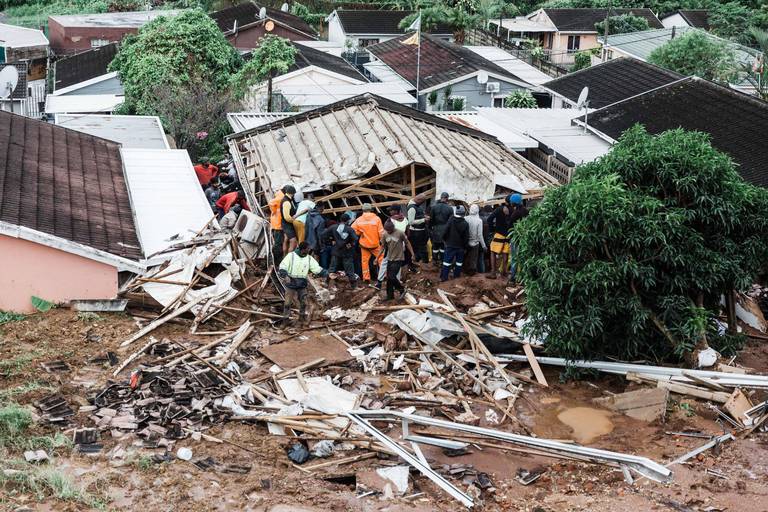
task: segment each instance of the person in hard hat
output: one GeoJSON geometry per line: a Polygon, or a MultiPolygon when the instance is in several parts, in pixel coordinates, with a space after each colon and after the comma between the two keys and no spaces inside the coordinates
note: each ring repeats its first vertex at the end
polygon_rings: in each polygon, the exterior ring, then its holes
{"type": "Polygon", "coordinates": [[[284,196],[284,186],[282,189],[278,190],[274,197],[270,200],[268,204],[270,211],[270,224],[273,242],[273,255],[276,261],[281,261],[284,253],[283,250],[283,238],[281,206],[282,200],[284,196]]]}
{"type": "Polygon", "coordinates": [[[442,263],[440,275],[442,282],[447,281],[450,276],[452,266],[454,278],[460,278],[465,254],[469,241],[469,226],[465,218],[465,209],[463,205],[457,206],[454,214],[447,224],[443,237],[445,245],[445,254],[442,263]]]}
{"type": "Polygon", "coordinates": [[[513,233],[515,225],[529,214],[529,210],[525,207],[522,195],[518,194],[513,194],[508,197],[512,208],[512,218],[508,234],[508,238],[510,241],[510,283],[515,281],[517,266],[517,249],[513,239],[513,233]]]}
{"type": "Polygon", "coordinates": [[[307,321],[306,312],[306,302],[307,288],[309,283],[308,278],[310,273],[323,277],[329,275],[309,253],[309,248],[307,242],[301,242],[296,250],[289,253],[280,263],[278,274],[285,286],[285,297],[282,315],[282,325],[286,326],[290,319],[291,308],[295,302],[299,302],[299,321],[303,323],[307,321]]]}
{"type": "Polygon", "coordinates": [[[370,282],[371,278],[371,265],[376,267],[382,250],[381,245],[381,238],[383,231],[383,225],[381,220],[373,211],[372,204],[366,203],[362,205],[363,214],[352,223],[352,227],[358,236],[360,248],[362,277],[364,282],[370,282]]]}
{"type": "Polygon", "coordinates": [[[500,269],[503,276],[507,276],[508,263],[508,259],[510,251],[510,246],[509,231],[513,221],[512,216],[512,206],[513,194],[507,197],[504,202],[496,208],[488,218],[488,222],[492,235],[490,246],[490,256],[491,272],[486,276],[490,279],[496,279],[500,269]]]}
{"type": "Polygon", "coordinates": [[[433,263],[437,268],[442,263],[445,252],[444,237],[446,227],[455,212],[449,203],[449,193],[443,192],[440,196],[439,200],[433,205],[430,211],[431,238],[432,246],[432,255],[433,263]]]}

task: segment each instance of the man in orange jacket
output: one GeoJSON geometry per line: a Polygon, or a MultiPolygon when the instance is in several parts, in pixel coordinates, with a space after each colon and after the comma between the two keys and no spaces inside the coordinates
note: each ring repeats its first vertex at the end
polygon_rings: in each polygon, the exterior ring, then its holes
{"type": "Polygon", "coordinates": [[[232,192],[222,195],[215,203],[219,213],[219,218],[226,214],[235,204],[239,204],[243,209],[251,211],[245,198],[245,193],[241,190],[236,192],[232,192]]]}
{"type": "Polygon", "coordinates": [[[210,182],[214,178],[218,176],[219,172],[218,167],[210,163],[209,159],[204,159],[202,163],[194,166],[194,170],[201,186],[205,188],[210,182]]]}
{"type": "Polygon", "coordinates": [[[284,186],[283,189],[278,190],[273,199],[269,201],[268,205],[270,210],[270,222],[273,239],[273,252],[275,261],[281,261],[283,256],[283,243],[282,216],[280,205],[284,196],[284,186]]]}
{"type": "Polygon", "coordinates": [[[371,277],[370,272],[370,259],[374,258],[375,265],[378,260],[382,250],[381,245],[381,238],[383,231],[383,224],[381,220],[372,210],[372,206],[367,203],[362,205],[363,214],[353,222],[352,227],[355,232],[358,236],[361,253],[361,261],[363,281],[370,282],[371,277]]]}

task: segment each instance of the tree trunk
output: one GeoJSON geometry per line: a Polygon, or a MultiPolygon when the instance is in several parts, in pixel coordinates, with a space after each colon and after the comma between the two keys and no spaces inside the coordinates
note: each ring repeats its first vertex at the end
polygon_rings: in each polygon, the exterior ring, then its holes
{"type": "Polygon", "coordinates": [[[728,333],[731,334],[737,334],[737,324],[736,309],[735,307],[736,303],[736,299],[734,290],[729,290],[725,292],[726,315],[727,313],[728,333]]]}

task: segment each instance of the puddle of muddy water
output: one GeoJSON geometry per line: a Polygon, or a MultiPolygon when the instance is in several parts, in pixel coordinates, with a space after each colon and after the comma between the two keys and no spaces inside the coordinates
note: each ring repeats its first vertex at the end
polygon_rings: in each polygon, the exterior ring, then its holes
{"type": "Polygon", "coordinates": [[[582,444],[587,444],[599,437],[613,431],[614,427],[613,423],[610,419],[611,413],[608,411],[587,407],[572,407],[564,410],[557,415],[558,420],[572,429],[573,433],[572,436],[574,440],[582,444]]]}

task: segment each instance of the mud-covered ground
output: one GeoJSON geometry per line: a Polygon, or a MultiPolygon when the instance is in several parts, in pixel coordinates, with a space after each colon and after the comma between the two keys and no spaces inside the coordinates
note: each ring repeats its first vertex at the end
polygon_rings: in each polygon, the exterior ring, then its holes
{"type": "MultiPolygon", "coordinates": [[[[404,498],[384,499],[377,494],[358,498],[353,482],[355,472],[397,463],[396,458],[376,458],[322,469],[308,474],[292,466],[285,453],[290,440],[269,434],[261,423],[228,422],[205,431],[226,443],[187,439],[176,442],[172,454],[180,447],[190,447],[195,460],[209,456],[218,461],[253,466],[247,475],[204,471],[182,460],[157,463],[150,458],[153,453],[162,454],[165,449],[145,450],[136,435],[102,433],[103,450],[97,455],[82,455],[67,445],[56,448],[50,466],[73,481],[80,496],[67,499],[57,498],[50,492],[30,492],[6,478],[0,492],[0,510],[116,510],[179,511],[223,510],[284,511],[454,511],[463,508],[427,479],[412,472],[411,487],[404,498]],[[346,476],[346,483],[331,483],[324,478],[346,476]]],[[[684,465],[674,466],[674,480],[666,485],[639,478],[634,485],[627,484],[618,469],[475,446],[467,456],[447,457],[439,449],[428,447],[423,450],[432,465],[465,463],[489,475],[496,491],[482,493],[484,510],[556,511],[586,510],[593,511],[697,510],[768,511],[768,434],[754,434],[723,445],[719,453],[708,451],[684,465]],[[519,470],[545,471],[539,479],[526,487],[514,479],[519,470]]],[[[113,350],[121,360],[134,350],[120,352],[117,345],[137,329],[136,321],[126,314],[82,315],[62,308],[0,325],[0,401],[27,405],[56,390],[65,396],[72,408],[88,404],[88,396],[105,384],[111,372],[109,365],[89,363],[92,358],[113,350]],[[46,373],[39,363],[60,359],[70,364],[70,372],[46,373]]],[[[670,435],[666,433],[694,430],[716,435],[723,431],[704,402],[671,395],[665,422],[647,423],[597,408],[590,399],[638,387],[618,377],[600,377],[580,382],[560,383],[557,370],[544,368],[550,388],[526,386],[524,399],[516,401],[514,416],[535,435],[552,439],[577,440],[591,446],[642,455],[664,464],[704,443],[705,439],[670,435]],[[570,415],[569,426],[561,420],[570,415]]],[[[470,306],[483,296],[500,302],[505,292],[502,284],[478,277],[449,283],[447,290],[456,293],[459,306],[470,306]]],[[[768,344],[753,341],[735,362],[768,374],[768,344]]],[[[190,335],[185,324],[166,324],[152,335],[188,342],[209,341],[210,337],[190,335]]],[[[45,436],[61,431],[71,437],[71,426],[91,426],[86,413],[80,413],[63,429],[39,424],[32,427],[31,434],[45,436]]],[[[2,454],[1,469],[18,468],[21,451],[7,447],[2,454]]],[[[347,305],[361,302],[374,291],[364,288],[353,295],[343,290],[336,298],[347,305]]],[[[258,331],[257,339],[281,340],[285,335],[267,326],[258,331]]],[[[453,482],[463,490],[468,486],[459,479],[453,482]]],[[[311,335],[325,335],[321,329],[311,335]]]]}

